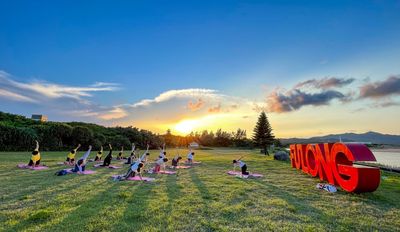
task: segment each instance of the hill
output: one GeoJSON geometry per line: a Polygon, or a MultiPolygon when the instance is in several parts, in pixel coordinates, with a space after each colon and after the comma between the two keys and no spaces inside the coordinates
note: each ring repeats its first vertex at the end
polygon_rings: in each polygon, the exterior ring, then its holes
{"type": "Polygon", "coordinates": [[[304,143],[320,143],[333,142],[337,142],[341,140],[344,142],[363,142],[375,144],[396,145],[400,145],[400,135],[396,135],[384,134],[379,133],[370,131],[370,132],[359,134],[354,133],[332,134],[324,136],[315,137],[307,138],[295,138],[281,139],[281,144],[304,143]]]}

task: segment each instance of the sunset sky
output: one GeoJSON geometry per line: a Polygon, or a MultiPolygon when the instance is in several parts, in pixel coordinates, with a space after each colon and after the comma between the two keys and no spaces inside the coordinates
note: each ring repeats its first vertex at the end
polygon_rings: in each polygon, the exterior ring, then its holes
{"type": "Polygon", "coordinates": [[[230,132],[239,128],[246,129],[250,137],[259,112],[265,110],[277,137],[308,137],[333,133],[374,131],[400,135],[400,1],[202,1],[84,1],[0,1],[0,111],[29,116],[34,113],[45,114],[52,121],[79,121],[92,122],[108,126],[134,126],[163,134],[169,127],[176,134],[186,134],[193,131],[224,129],[230,132]]]}

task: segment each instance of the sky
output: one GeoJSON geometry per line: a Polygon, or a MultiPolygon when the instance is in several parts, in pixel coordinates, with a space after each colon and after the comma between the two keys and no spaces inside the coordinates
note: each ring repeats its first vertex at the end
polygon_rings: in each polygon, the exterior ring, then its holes
{"type": "Polygon", "coordinates": [[[0,1],[0,111],[24,115],[45,114],[52,121],[80,121],[96,123],[107,126],[132,126],[162,134],[169,128],[175,134],[185,135],[191,131],[218,130],[234,131],[238,128],[245,129],[250,138],[259,113],[265,110],[276,137],[309,137],[335,133],[375,131],[390,134],[400,134],[400,1],[285,1],[104,1],[0,1]]]}

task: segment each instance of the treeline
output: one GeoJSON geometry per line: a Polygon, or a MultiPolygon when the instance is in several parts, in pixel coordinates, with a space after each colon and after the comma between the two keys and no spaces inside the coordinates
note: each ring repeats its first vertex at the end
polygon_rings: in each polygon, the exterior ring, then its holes
{"type": "Polygon", "coordinates": [[[168,146],[172,147],[181,146],[185,146],[192,142],[196,142],[202,146],[215,147],[252,147],[253,145],[252,141],[246,137],[246,130],[239,129],[235,132],[228,132],[221,130],[223,129],[218,129],[215,133],[212,131],[205,130],[201,132],[193,132],[186,136],[173,135],[170,130],[167,130],[166,134],[162,135],[163,139],[168,146]]]}
{"type": "MultiPolygon", "coordinates": [[[[211,147],[242,147],[251,148],[257,144],[254,140],[248,139],[245,130],[239,129],[234,132],[227,132],[220,129],[215,132],[205,130],[201,132],[193,132],[186,136],[173,135],[169,129],[164,135],[155,134],[150,131],[136,128],[137,127],[106,127],[91,123],[75,122],[40,122],[22,116],[0,112],[0,151],[24,151],[31,150],[36,139],[40,142],[40,149],[46,151],[65,151],[70,149],[80,143],[84,147],[92,145],[95,150],[100,148],[101,145],[105,146],[109,143],[113,145],[114,149],[120,149],[122,145],[128,151],[131,147],[131,142],[133,142],[141,149],[145,148],[148,143],[151,149],[158,149],[164,142],[169,147],[185,147],[192,142],[196,142],[202,146],[211,147]]],[[[279,139],[272,143],[279,145],[279,139]]]]}
{"type": "Polygon", "coordinates": [[[134,127],[106,127],[94,124],[78,122],[70,122],[66,123],[58,122],[40,122],[17,115],[0,112],[0,151],[24,151],[32,149],[35,140],[40,141],[40,150],[47,150],[55,151],[68,150],[80,143],[84,146],[92,145],[94,149],[99,149],[101,145],[105,145],[109,143],[113,145],[114,149],[120,149],[121,145],[130,150],[132,140],[141,148],[146,147],[147,142],[153,148],[159,147],[163,142],[162,137],[146,130],[141,130],[134,127]]]}

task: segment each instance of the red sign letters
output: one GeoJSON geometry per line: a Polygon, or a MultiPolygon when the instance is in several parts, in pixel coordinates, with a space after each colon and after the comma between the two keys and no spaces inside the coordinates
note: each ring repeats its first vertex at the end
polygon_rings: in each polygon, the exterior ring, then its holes
{"type": "Polygon", "coordinates": [[[380,172],[379,168],[370,167],[353,164],[356,161],[376,161],[375,157],[368,147],[362,144],[326,143],[324,144],[294,144],[290,145],[290,158],[292,167],[300,169],[305,173],[307,173],[314,177],[318,176],[322,180],[328,181],[331,185],[338,185],[345,191],[358,193],[365,192],[373,192],[378,188],[380,181],[380,172]]]}

